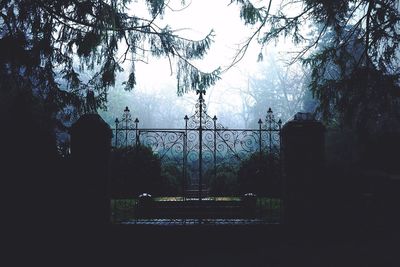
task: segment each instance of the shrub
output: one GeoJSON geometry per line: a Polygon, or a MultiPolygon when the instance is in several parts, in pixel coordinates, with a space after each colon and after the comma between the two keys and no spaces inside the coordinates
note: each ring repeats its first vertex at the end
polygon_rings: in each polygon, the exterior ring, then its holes
{"type": "Polygon", "coordinates": [[[146,192],[157,196],[160,192],[162,187],[161,170],[161,164],[160,160],[153,152],[150,148],[143,146],[138,146],[136,147],[114,148],[111,153],[110,164],[110,172],[111,192],[113,196],[122,197],[130,196],[136,197],[141,193],[146,192]]]}
{"type": "Polygon", "coordinates": [[[169,163],[171,164],[165,164],[162,168],[161,172],[162,186],[162,191],[163,195],[173,196],[182,195],[183,193],[183,182],[184,184],[182,169],[175,164],[169,163]]]}
{"type": "Polygon", "coordinates": [[[238,188],[237,168],[233,168],[229,166],[223,165],[217,166],[217,170],[216,177],[213,171],[206,172],[206,181],[208,185],[210,190],[210,194],[213,196],[234,196],[238,194],[239,186],[238,188]]]}
{"type": "Polygon", "coordinates": [[[266,154],[253,153],[248,159],[243,161],[239,169],[238,174],[239,192],[242,194],[251,192],[261,196],[261,195],[268,196],[281,196],[281,176],[279,155],[272,154],[264,155],[266,154]]]}

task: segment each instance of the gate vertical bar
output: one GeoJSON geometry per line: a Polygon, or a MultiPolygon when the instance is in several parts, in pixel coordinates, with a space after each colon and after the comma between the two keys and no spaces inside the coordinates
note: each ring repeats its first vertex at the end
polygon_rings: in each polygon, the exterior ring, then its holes
{"type": "Polygon", "coordinates": [[[140,145],[139,138],[138,125],[139,121],[137,117],[134,122],[135,122],[135,146],[138,147],[139,143],[140,145]]]}
{"type": "MultiPolygon", "coordinates": [[[[262,123],[263,123],[261,119],[261,117],[258,122],[259,126],[258,136],[259,138],[259,158],[258,162],[259,168],[261,168],[262,162],[262,123]]],[[[261,215],[261,210],[260,212],[260,217],[261,215]]]]}
{"type": "Polygon", "coordinates": [[[184,118],[185,122],[185,126],[184,139],[184,155],[183,159],[184,163],[183,168],[183,197],[185,201],[186,199],[186,193],[187,175],[187,155],[188,157],[187,150],[187,139],[188,125],[188,121],[189,119],[187,115],[186,114],[184,118]]]}
{"type": "MultiPolygon", "coordinates": [[[[200,118],[199,135],[199,201],[201,201],[202,195],[202,119],[200,114],[200,118]]],[[[202,111],[202,106],[200,103],[200,111],[202,111]]]]}
{"type": "Polygon", "coordinates": [[[268,131],[269,137],[269,153],[273,152],[272,151],[272,134],[273,130],[272,126],[273,122],[273,112],[271,108],[269,108],[267,112],[268,131]]]}
{"type": "Polygon", "coordinates": [[[202,168],[202,133],[203,129],[202,126],[203,108],[203,104],[204,98],[203,100],[203,95],[205,92],[206,91],[201,89],[196,91],[196,94],[199,94],[199,113],[200,111],[199,118],[199,200],[201,203],[202,197],[202,175],[203,177],[202,168]]]}
{"type": "Polygon", "coordinates": [[[119,121],[117,117],[115,120],[115,147],[117,147],[118,143],[118,127],[119,121]]]}
{"type": "Polygon", "coordinates": [[[215,116],[213,117],[214,127],[214,148],[213,152],[214,168],[214,177],[216,180],[217,176],[217,160],[216,156],[217,148],[217,129],[216,125],[217,117],[215,116]]]}
{"type": "Polygon", "coordinates": [[[262,122],[261,117],[258,122],[259,126],[259,157],[261,161],[262,155],[262,122]]]}
{"type": "Polygon", "coordinates": [[[127,148],[128,144],[128,120],[125,120],[125,145],[127,148]]]}
{"type": "Polygon", "coordinates": [[[127,148],[128,144],[128,136],[129,126],[131,122],[131,116],[129,108],[126,105],[126,109],[125,107],[124,112],[122,122],[125,122],[125,145],[127,148]]]}

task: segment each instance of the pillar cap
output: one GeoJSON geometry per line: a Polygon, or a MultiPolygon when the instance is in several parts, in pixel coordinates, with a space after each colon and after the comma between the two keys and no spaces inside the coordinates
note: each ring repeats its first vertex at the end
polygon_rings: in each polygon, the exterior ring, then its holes
{"type": "Polygon", "coordinates": [[[112,132],[109,125],[105,122],[99,114],[84,114],[72,125],[69,132],[72,134],[77,131],[88,128],[93,128],[97,129],[97,130],[102,128],[109,133],[110,137],[112,134],[112,132]]]}
{"type": "Polygon", "coordinates": [[[312,130],[310,129],[316,130],[325,131],[326,129],[322,122],[321,122],[317,120],[291,120],[289,121],[283,125],[282,130],[284,132],[292,130],[312,130]]]}

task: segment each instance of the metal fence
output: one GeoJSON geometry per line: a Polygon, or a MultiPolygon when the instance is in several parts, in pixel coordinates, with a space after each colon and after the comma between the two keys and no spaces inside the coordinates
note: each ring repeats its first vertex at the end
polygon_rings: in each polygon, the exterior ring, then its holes
{"type": "Polygon", "coordinates": [[[219,172],[228,168],[237,169],[240,163],[252,155],[268,155],[280,161],[280,150],[281,146],[280,135],[282,124],[281,120],[276,120],[272,110],[268,109],[265,120],[258,120],[258,129],[233,129],[227,128],[220,124],[216,116],[209,117],[203,95],[205,91],[197,90],[199,96],[196,105],[194,114],[190,116],[184,116],[184,124],[183,128],[165,129],[150,129],[140,128],[139,118],[133,119],[130,110],[126,107],[121,118],[115,120],[115,128],[113,128],[113,138],[112,143],[114,147],[123,147],[145,145],[157,154],[163,164],[172,164],[178,168],[185,184],[186,193],[196,192],[198,200],[207,197],[207,186],[204,182],[205,176],[217,177],[219,172]]]}

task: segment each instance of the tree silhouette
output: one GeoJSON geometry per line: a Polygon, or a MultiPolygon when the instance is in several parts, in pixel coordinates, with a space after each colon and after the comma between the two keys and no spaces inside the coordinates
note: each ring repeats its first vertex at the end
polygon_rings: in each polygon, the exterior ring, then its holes
{"type": "MultiPolygon", "coordinates": [[[[400,13],[398,1],[384,0],[358,0],[348,1],[305,0],[301,1],[283,0],[279,6],[274,6],[272,1],[267,1],[266,6],[257,6],[248,0],[231,0],[241,6],[240,16],[245,23],[256,26],[256,30],[238,52],[232,63],[238,62],[244,55],[251,41],[256,40],[261,44],[261,48],[273,41],[283,37],[290,38],[299,48],[292,62],[301,59],[311,67],[312,74],[310,88],[315,96],[320,102],[319,109],[327,120],[331,119],[335,112],[339,112],[343,122],[352,122],[355,126],[365,124],[364,115],[372,112],[368,107],[371,101],[367,99],[374,99],[375,103],[374,107],[385,107],[372,114],[379,116],[394,112],[398,107],[399,87],[398,89],[399,49],[400,34],[398,30],[400,23],[400,13]],[[327,73],[333,66],[338,72],[334,79],[327,79],[327,73]],[[357,86],[356,82],[363,80],[362,86],[357,86]],[[364,101],[363,106],[357,105],[357,101],[364,101]],[[309,30],[304,30],[304,25],[309,26],[309,30]]],[[[261,52],[258,59],[262,59],[261,52]]]]}
{"type": "Polygon", "coordinates": [[[212,31],[201,40],[191,40],[180,36],[169,26],[162,27],[157,25],[157,21],[163,15],[166,8],[170,8],[167,1],[159,0],[138,1],[147,7],[147,13],[142,16],[131,10],[132,1],[121,0],[93,1],[59,0],[19,1],[7,0],[0,3],[0,87],[10,103],[19,92],[34,98],[42,107],[42,112],[53,119],[58,111],[67,112],[73,110],[79,113],[84,111],[84,100],[88,89],[95,93],[97,107],[103,107],[107,100],[108,89],[115,85],[117,73],[123,71],[122,64],[127,61],[131,63],[130,72],[124,86],[127,91],[136,85],[135,62],[144,60],[148,55],[168,58],[172,67],[176,64],[177,90],[178,94],[201,88],[207,88],[219,79],[219,69],[208,73],[200,71],[192,62],[203,57],[211,45],[214,33],[212,31]],[[83,76],[82,72],[90,76],[83,76]]]}
{"type": "Polygon", "coordinates": [[[275,114],[284,122],[292,119],[296,112],[301,111],[305,93],[307,89],[306,86],[306,78],[309,73],[308,69],[301,66],[301,64],[294,64],[290,66],[285,66],[276,59],[274,55],[270,55],[265,63],[259,76],[252,77],[249,81],[249,87],[245,93],[251,97],[254,103],[251,109],[253,122],[253,125],[257,125],[258,119],[264,117],[268,106],[271,107],[275,114]]]}

